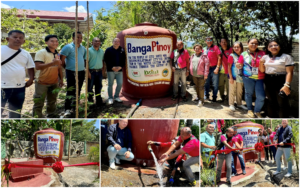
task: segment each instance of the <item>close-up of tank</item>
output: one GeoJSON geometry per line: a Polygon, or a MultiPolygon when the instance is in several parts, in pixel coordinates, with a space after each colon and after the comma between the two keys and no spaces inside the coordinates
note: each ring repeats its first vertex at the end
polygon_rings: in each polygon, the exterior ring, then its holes
{"type": "Polygon", "coordinates": [[[299,119],[270,119],[266,120],[256,119],[208,119],[201,121],[201,132],[200,136],[201,150],[200,167],[201,165],[201,187],[299,187],[299,119]]]}
{"type": "Polygon", "coordinates": [[[8,187],[99,187],[100,170],[99,167],[99,143],[100,131],[99,133],[100,120],[1,120],[1,186],[8,187]]]}
{"type": "Polygon", "coordinates": [[[117,120],[109,119],[101,119],[101,187],[143,187],[147,186],[158,187],[167,187],[172,186],[177,187],[200,186],[199,182],[200,180],[199,152],[200,120],[196,119],[147,119],[139,120],[121,119],[117,120]]]}

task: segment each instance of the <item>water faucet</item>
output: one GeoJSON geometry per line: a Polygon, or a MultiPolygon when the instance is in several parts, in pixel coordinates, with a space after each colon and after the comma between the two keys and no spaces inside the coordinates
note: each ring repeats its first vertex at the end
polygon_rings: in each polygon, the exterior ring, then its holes
{"type": "Polygon", "coordinates": [[[148,149],[150,152],[154,152],[153,151],[150,144],[148,145],[148,149]]]}

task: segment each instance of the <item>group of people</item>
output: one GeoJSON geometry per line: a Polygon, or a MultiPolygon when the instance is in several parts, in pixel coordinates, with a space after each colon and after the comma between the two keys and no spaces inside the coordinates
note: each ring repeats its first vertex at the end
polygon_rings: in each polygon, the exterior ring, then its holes
{"type": "Polygon", "coordinates": [[[235,104],[236,100],[237,107],[248,111],[247,115],[251,118],[262,117],[260,113],[264,105],[266,96],[268,99],[267,107],[268,117],[275,118],[289,117],[289,105],[288,96],[291,92],[291,83],[293,76],[293,69],[295,64],[291,56],[283,52],[278,41],[274,40],[269,41],[265,51],[259,50],[258,47],[259,43],[258,39],[254,38],[248,40],[248,49],[244,51],[242,43],[237,41],[230,47],[226,38],[221,39],[220,48],[213,43],[213,37],[206,37],[206,48],[199,44],[195,44],[193,48],[195,52],[191,57],[187,50],[183,48],[184,45],[182,41],[177,41],[177,49],[172,52],[170,64],[174,74],[173,94],[172,99],[176,100],[178,96],[178,87],[179,79],[181,79],[181,96],[183,101],[187,101],[186,94],[186,77],[190,74],[193,76],[197,97],[193,100],[197,102],[199,107],[203,106],[205,100],[210,100],[209,91],[212,82],[212,102],[216,102],[218,91],[221,97],[221,102],[228,98],[229,107],[232,111],[236,111],[235,104]],[[245,100],[248,107],[242,106],[242,97],[245,88],[245,100]],[[254,109],[252,106],[253,99],[252,99],[254,92],[256,97],[254,109]],[[227,97],[224,95],[226,90],[227,97]]]}
{"type": "MultiPolygon", "coordinates": [[[[243,155],[243,151],[244,145],[243,137],[237,133],[237,127],[233,126],[229,128],[227,128],[225,134],[221,135],[221,136],[217,144],[214,135],[214,125],[209,123],[206,127],[206,131],[200,135],[201,149],[201,161],[203,165],[203,159],[207,159],[209,162],[208,167],[212,169],[216,169],[216,180],[218,184],[220,182],[222,166],[224,161],[227,169],[226,174],[226,182],[231,185],[231,177],[238,175],[234,164],[235,156],[239,159],[241,168],[244,175],[246,174],[246,167],[243,155]],[[232,151],[227,151],[220,153],[218,153],[216,157],[212,151],[217,150],[225,150],[228,149],[236,149],[232,151]],[[217,164],[215,168],[215,160],[216,158],[217,164]]],[[[290,177],[292,173],[292,162],[289,158],[291,153],[291,146],[286,143],[291,143],[291,139],[293,136],[292,129],[288,124],[288,120],[282,119],[282,125],[277,126],[274,133],[270,127],[266,130],[258,129],[259,135],[257,135],[257,143],[260,142],[264,145],[265,155],[265,161],[270,160],[268,155],[270,149],[272,153],[277,166],[277,170],[272,174],[275,175],[281,173],[281,162],[280,157],[284,156],[283,160],[286,164],[288,160],[288,172],[284,177],[290,177]],[[275,146],[267,146],[272,144],[280,144],[275,146]]],[[[261,152],[256,152],[258,156],[258,162],[261,162],[261,152]]]]}
{"type": "MultiPolygon", "coordinates": [[[[185,127],[181,129],[179,137],[174,139],[172,142],[163,142],[153,141],[149,140],[147,143],[150,147],[148,147],[149,151],[152,152],[151,146],[152,144],[161,147],[170,147],[165,153],[160,156],[158,156],[159,160],[158,161],[159,165],[164,165],[166,161],[167,164],[172,171],[170,179],[173,179],[179,167],[186,175],[190,185],[195,187],[196,183],[192,170],[190,166],[199,163],[199,141],[192,133],[190,127],[185,127]],[[188,153],[189,157],[186,157],[188,153]]],[[[128,119],[121,119],[118,123],[110,125],[108,129],[106,137],[108,141],[108,145],[107,149],[109,160],[109,166],[111,169],[115,169],[117,164],[121,164],[121,160],[127,161],[131,161],[134,159],[134,155],[132,152],[132,135],[130,129],[127,127],[128,123],[128,119]]]]}
{"type": "Polygon", "coordinates": [[[25,41],[25,33],[19,30],[13,30],[8,33],[7,39],[8,44],[1,47],[1,103],[1,113],[8,102],[9,118],[21,118],[21,111],[25,98],[25,88],[31,86],[35,79],[35,92],[33,96],[34,103],[32,113],[32,117],[44,118],[43,110],[45,99],[47,99],[46,114],[49,119],[57,116],[56,111],[56,105],[58,94],[57,89],[61,88],[64,84],[64,80],[63,67],[65,70],[67,89],[65,103],[65,115],[70,115],[73,111],[75,114],[76,84],[76,80],[75,76],[76,66],[75,50],[77,47],[78,55],[78,96],[80,96],[81,89],[85,80],[86,68],[88,69],[88,101],[94,103],[94,95],[96,100],[94,107],[99,107],[103,105],[101,94],[103,73],[107,70],[108,84],[108,103],[112,105],[114,101],[119,102],[123,101],[118,97],[122,86],[123,75],[122,77],[122,69],[125,65],[125,51],[120,45],[120,39],[117,38],[113,39],[113,45],[104,51],[100,48],[101,42],[99,38],[95,37],[92,42],[92,47],[89,48],[89,57],[86,63],[86,57],[87,51],[85,47],[81,45],[83,36],[81,32],[77,32],[77,42],[75,45],[75,31],[72,35],[73,42],[64,46],[59,53],[57,49],[59,45],[58,37],[55,35],[47,35],[45,38],[46,47],[36,52],[34,60],[28,52],[20,48],[25,41]],[[115,78],[118,83],[113,96],[113,85],[115,78]],[[26,68],[27,70],[29,79],[25,82],[26,76],[26,68]],[[92,90],[95,86],[95,92],[92,90]],[[88,62],[88,68],[86,65],[88,62]]]}

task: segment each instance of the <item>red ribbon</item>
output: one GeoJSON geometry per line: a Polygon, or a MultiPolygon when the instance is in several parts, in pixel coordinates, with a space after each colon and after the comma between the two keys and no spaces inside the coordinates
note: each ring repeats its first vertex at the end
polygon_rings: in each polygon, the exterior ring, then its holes
{"type": "MultiPolygon", "coordinates": [[[[279,145],[279,144],[264,145],[260,142],[258,143],[256,143],[254,147],[255,151],[260,152],[262,152],[264,147],[279,145]]],[[[216,157],[217,154],[226,153],[228,154],[229,153],[232,151],[240,150],[242,149],[226,149],[224,150],[218,150],[212,151],[212,155],[215,155],[216,157]]],[[[293,143],[286,143],[283,145],[289,145],[293,147],[293,152],[296,153],[296,151],[295,144],[293,143]]],[[[216,159],[214,158],[210,161],[209,165],[216,159]]],[[[253,149],[253,147],[248,147],[250,148],[243,148],[243,150],[246,149],[253,149]]]]}
{"type": "Polygon", "coordinates": [[[9,163],[11,164],[2,165],[5,166],[5,172],[10,172],[11,170],[11,168],[52,168],[56,173],[60,173],[63,172],[65,166],[66,167],[79,166],[83,166],[98,165],[99,167],[99,162],[87,163],[83,163],[79,164],[69,165],[63,166],[61,161],[56,161],[52,166],[38,165],[21,164],[9,163]]]}

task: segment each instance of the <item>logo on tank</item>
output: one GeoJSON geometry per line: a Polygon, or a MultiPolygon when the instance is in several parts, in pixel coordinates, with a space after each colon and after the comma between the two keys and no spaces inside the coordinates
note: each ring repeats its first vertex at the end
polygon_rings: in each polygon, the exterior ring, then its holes
{"type": "Polygon", "coordinates": [[[132,76],[136,77],[140,77],[141,75],[140,71],[138,70],[131,70],[132,76]]]}
{"type": "Polygon", "coordinates": [[[143,46],[134,46],[130,43],[127,44],[127,52],[130,53],[142,53],[142,55],[146,55],[148,51],[149,52],[167,51],[169,53],[171,49],[171,44],[161,44],[157,41],[152,41],[151,44],[143,46]]]}
{"type": "Polygon", "coordinates": [[[165,77],[167,77],[169,73],[169,71],[166,67],[162,72],[162,76],[165,77]]]}
{"type": "Polygon", "coordinates": [[[147,77],[159,76],[159,70],[149,70],[151,71],[144,70],[144,75],[147,77]]]}

